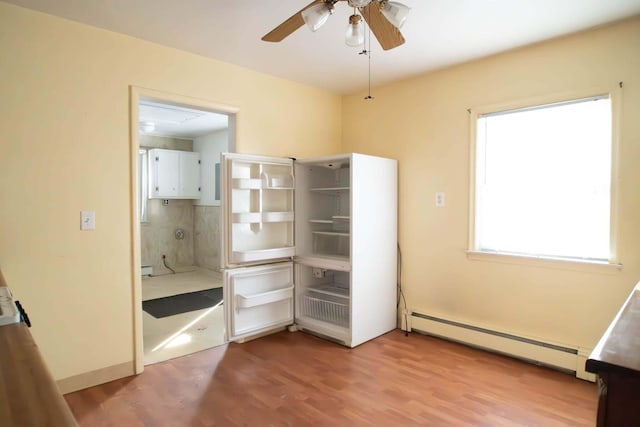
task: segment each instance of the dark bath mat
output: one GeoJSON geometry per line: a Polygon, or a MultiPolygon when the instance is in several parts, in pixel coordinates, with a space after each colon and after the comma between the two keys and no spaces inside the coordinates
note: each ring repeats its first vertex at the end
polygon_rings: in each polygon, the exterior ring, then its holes
{"type": "Polygon", "coordinates": [[[222,288],[214,288],[205,290],[187,293],[144,301],[142,302],[143,310],[156,318],[162,318],[187,312],[212,307],[219,303],[223,299],[222,288]]]}

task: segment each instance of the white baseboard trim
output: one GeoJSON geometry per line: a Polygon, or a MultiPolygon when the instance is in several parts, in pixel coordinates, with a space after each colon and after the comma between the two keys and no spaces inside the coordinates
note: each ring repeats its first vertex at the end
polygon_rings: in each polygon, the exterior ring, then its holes
{"type": "Polygon", "coordinates": [[[537,339],[516,335],[449,319],[415,312],[411,313],[410,328],[414,331],[435,336],[518,358],[526,361],[551,367],[572,373],[579,378],[595,382],[595,377],[584,370],[584,364],[591,350],[557,343],[544,342],[537,339]]]}
{"type": "Polygon", "coordinates": [[[596,382],[596,375],[592,373],[587,372],[585,369],[585,365],[588,358],[592,351],[592,349],[579,348],[578,351],[577,360],[576,377],[585,380],[592,382],[596,382]]]}
{"type": "Polygon", "coordinates": [[[62,379],[57,381],[57,384],[62,394],[66,394],[83,389],[133,375],[135,374],[135,366],[134,361],[129,361],[121,364],[115,365],[73,376],[62,379]]]}

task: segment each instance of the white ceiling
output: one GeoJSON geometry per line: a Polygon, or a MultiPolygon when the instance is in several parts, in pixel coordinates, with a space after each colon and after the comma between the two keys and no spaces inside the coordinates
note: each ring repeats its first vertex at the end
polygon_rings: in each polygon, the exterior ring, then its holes
{"type": "Polygon", "coordinates": [[[139,112],[140,132],[147,135],[169,136],[177,138],[191,139],[217,131],[228,128],[228,116],[205,111],[146,100],[141,100],[139,104],[139,112]],[[148,130],[144,129],[144,124],[151,124],[152,129],[148,130]]]}
{"type": "MultiPolygon", "coordinates": [[[[353,93],[367,87],[367,57],[357,54],[360,49],[347,47],[344,43],[344,35],[351,10],[343,1],[336,6],[336,12],[323,27],[314,34],[304,26],[280,43],[262,42],[260,38],[294,13],[308,4],[310,0],[5,0],[11,3],[147,40],[343,94],[353,93]]],[[[399,0],[413,9],[402,30],[407,43],[390,51],[383,51],[376,42],[372,42],[371,77],[373,86],[574,32],[640,14],[640,0],[399,0]]]]}

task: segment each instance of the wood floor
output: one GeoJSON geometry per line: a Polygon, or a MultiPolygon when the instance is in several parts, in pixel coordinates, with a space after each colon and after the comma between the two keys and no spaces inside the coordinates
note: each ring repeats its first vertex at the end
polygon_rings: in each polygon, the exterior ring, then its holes
{"type": "Polygon", "coordinates": [[[597,394],[595,385],[556,371],[415,333],[405,337],[402,331],[396,330],[352,350],[303,333],[284,332],[243,344],[226,345],[147,367],[143,374],[66,395],[66,399],[81,426],[209,426],[213,425],[272,426],[352,426],[367,425],[392,426],[595,426],[597,394]]]}

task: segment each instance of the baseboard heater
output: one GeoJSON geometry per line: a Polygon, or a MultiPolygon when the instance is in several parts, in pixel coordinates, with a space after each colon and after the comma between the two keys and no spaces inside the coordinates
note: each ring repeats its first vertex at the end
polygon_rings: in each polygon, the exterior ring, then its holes
{"type": "Polygon", "coordinates": [[[546,366],[567,372],[585,380],[595,381],[595,377],[584,370],[584,364],[590,352],[588,349],[575,348],[542,341],[443,318],[412,311],[411,316],[410,329],[416,332],[466,344],[475,347],[511,356],[528,362],[546,366]]]}

